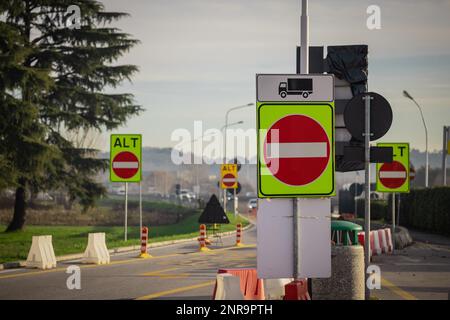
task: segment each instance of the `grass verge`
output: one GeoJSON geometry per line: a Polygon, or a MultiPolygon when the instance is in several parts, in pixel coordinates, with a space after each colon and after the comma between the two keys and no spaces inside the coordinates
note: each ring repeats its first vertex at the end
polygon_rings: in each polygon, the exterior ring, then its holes
{"type": "MultiPolygon", "coordinates": [[[[0,263],[22,260],[26,259],[31,244],[32,236],[43,235],[52,235],[55,254],[57,256],[68,254],[81,253],[85,250],[87,243],[88,233],[99,232],[106,232],[106,244],[109,249],[126,246],[139,245],[140,241],[139,227],[132,226],[128,228],[128,241],[124,241],[124,227],[74,226],[27,226],[21,231],[5,233],[6,225],[0,225],[0,263]]],[[[150,243],[172,240],[191,238],[198,236],[199,230],[198,218],[200,214],[199,212],[184,219],[177,224],[153,227],[149,226],[149,231],[150,243]]],[[[236,219],[233,214],[227,214],[231,224],[222,225],[220,231],[222,232],[235,230],[235,225],[239,222],[246,226],[249,222],[239,216],[236,219]]]]}

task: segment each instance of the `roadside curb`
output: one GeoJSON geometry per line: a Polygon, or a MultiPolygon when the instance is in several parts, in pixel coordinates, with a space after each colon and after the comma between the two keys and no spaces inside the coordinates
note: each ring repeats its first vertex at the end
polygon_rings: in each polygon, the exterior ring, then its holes
{"type": "MultiPolygon", "coordinates": [[[[198,240],[198,237],[182,239],[163,241],[148,244],[148,248],[154,248],[172,245],[189,242],[196,241],[198,240]]],[[[0,265],[0,270],[13,269],[25,267],[26,260],[19,260],[21,261],[7,262],[0,265]]],[[[135,245],[110,249],[108,250],[110,254],[115,254],[119,253],[136,251],[140,250],[141,246],[140,245],[135,245]]],[[[83,253],[79,253],[77,254],[70,254],[56,257],[57,262],[81,259],[83,257],[83,253]]],[[[223,236],[228,236],[232,235],[236,233],[236,231],[228,231],[226,232],[218,233],[218,235],[223,236]]],[[[242,231],[245,231],[255,226],[250,220],[246,220],[250,223],[246,227],[242,228],[242,231]]]]}

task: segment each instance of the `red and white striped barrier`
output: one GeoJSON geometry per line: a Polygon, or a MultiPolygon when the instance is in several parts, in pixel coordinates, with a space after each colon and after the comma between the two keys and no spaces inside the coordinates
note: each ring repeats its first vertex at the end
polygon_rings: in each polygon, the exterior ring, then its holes
{"type": "Polygon", "coordinates": [[[139,257],[142,258],[149,258],[152,256],[147,252],[148,248],[148,228],[146,227],[142,227],[141,232],[141,251],[139,257]]]}
{"type": "Polygon", "coordinates": [[[385,228],[387,229],[384,229],[387,241],[388,251],[388,253],[392,253],[394,248],[393,249],[393,244],[391,230],[390,228],[385,228]]]}
{"type": "MultiPolygon", "coordinates": [[[[392,253],[392,239],[390,229],[387,228],[385,229],[374,230],[370,232],[370,256],[380,255],[383,253],[392,253]]],[[[363,246],[365,245],[365,232],[358,232],[358,239],[359,243],[363,246]]]]}
{"type": "Polygon", "coordinates": [[[199,251],[209,251],[210,249],[206,247],[206,226],[205,224],[201,224],[200,227],[200,235],[199,239],[200,245],[199,251]]]}
{"type": "Polygon", "coordinates": [[[236,246],[242,246],[243,244],[241,243],[242,225],[243,224],[239,223],[236,226],[236,246]]]}

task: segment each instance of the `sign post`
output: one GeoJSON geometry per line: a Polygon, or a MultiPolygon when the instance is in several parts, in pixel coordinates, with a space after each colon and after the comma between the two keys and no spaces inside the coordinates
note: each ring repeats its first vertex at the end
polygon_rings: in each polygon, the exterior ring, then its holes
{"type": "MultiPolygon", "coordinates": [[[[363,99],[365,99],[365,126],[364,137],[365,145],[364,143],[365,151],[365,229],[365,243],[364,247],[365,253],[365,269],[366,271],[370,263],[370,210],[370,142],[371,138],[370,119],[370,101],[372,97],[370,95],[366,95],[363,99]]],[[[366,285],[365,287],[365,294],[366,300],[369,298],[370,292],[366,285]]],[[[367,279],[367,273],[365,273],[366,277],[367,279]]]]}
{"type": "Polygon", "coordinates": [[[124,238],[127,242],[127,230],[128,200],[128,182],[139,182],[139,200],[140,222],[140,226],[142,229],[142,207],[141,186],[140,184],[142,176],[142,136],[139,134],[112,134],[110,138],[110,182],[125,182],[125,209],[124,238]]]}
{"type": "MultiPolygon", "coordinates": [[[[377,181],[376,186],[376,191],[381,192],[388,192],[392,193],[392,230],[393,252],[395,248],[394,238],[396,222],[396,193],[408,193],[410,188],[410,181],[411,177],[410,172],[411,168],[409,156],[409,143],[377,143],[377,146],[382,147],[392,147],[393,151],[393,161],[389,163],[377,163],[377,170],[376,177],[377,181]]],[[[399,197],[397,207],[401,206],[399,197]]],[[[397,220],[397,226],[398,224],[398,219],[397,220]]]]}

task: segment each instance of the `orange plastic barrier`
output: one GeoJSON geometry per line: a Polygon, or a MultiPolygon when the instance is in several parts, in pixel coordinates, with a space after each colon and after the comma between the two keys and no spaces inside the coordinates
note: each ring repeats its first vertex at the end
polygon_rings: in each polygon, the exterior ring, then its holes
{"type": "MultiPolygon", "coordinates": [[[[217,273],[227,273],[231,274],[240,278],[240,288],[245,300],[265,300],[263,280],[257,278],[257,270],[253,268],[240,268],[238,269],[219,269],[217,273]]],[[[213,292],[213,300],[216,293],[217,282],[213,292]]]]}
{"type": "Polygon", "coordinates": [[[207,251],[211,250],[206,246],[206,226],[205,224],[201,224],[200,227],[200,236],[199,238],[200,246],[199,250],[202,251],[207,251]]]}

